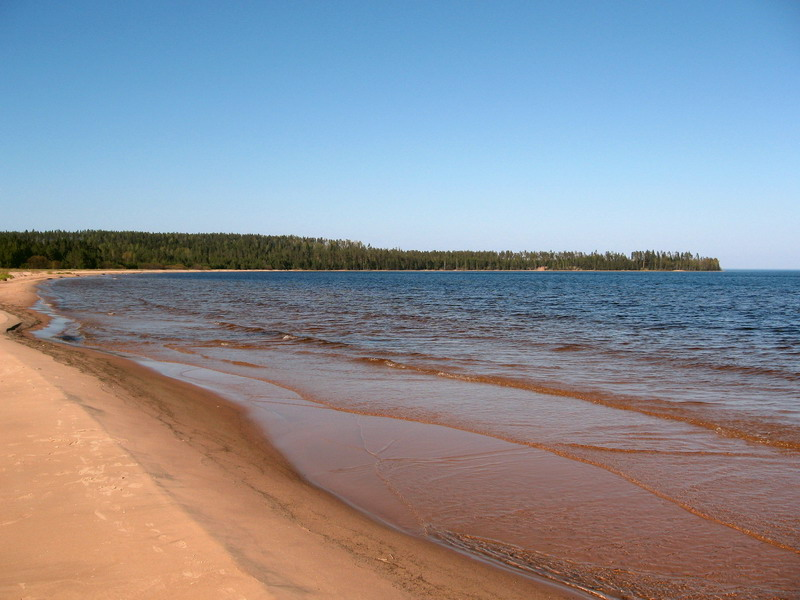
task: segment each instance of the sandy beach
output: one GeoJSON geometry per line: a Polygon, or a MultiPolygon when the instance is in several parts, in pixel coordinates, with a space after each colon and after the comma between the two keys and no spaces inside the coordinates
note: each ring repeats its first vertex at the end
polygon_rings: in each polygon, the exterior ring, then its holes
{"type": "Polygon", "coordinates": [[[359,599],[460,598],[527,599],[580,597],[565,589],[509,573],[381,525],[304,481],[251,422],[243,410],[206,391],[159,375],[128,360],[85,349],[41,341],[29,334],[44,318],[32,310],[37,282],[62,275],[32,273],[0,283],[0,445],[0,470],[4,482],[0,490],[0,597],[20,599],[49,598],[338,598],[359,599]]]}

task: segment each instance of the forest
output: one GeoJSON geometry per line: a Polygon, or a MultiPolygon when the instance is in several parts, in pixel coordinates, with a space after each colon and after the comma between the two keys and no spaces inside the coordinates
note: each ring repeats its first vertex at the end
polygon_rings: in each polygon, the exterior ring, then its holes
{"type": "Polygon", "coordinates": [[[719,259],[679,251],[636,251],[628,255],[616,252],[534,251],[423,251],[375,248],[357,241],[302,237],[297,236],[213,233],[151,233],[128,231],[85,230],[76,232],[58,231],[0,232],[0,268],[53,269],[239,269],[314,270],[663,270],[720,271],[719,259]]]}

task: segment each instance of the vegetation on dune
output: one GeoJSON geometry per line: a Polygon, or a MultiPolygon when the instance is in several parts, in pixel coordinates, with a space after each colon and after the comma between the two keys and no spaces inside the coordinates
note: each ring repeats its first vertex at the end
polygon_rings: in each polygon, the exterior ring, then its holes
{"type": "Polygon", "coordinates": [[[0,268],[72,269],[117,268],[192,269],[244,269],[381,270],[673,270],[720,271],[719,260],[685,252],[637,251],[629,255],[613,252],[598,253],[538,251],[422,251],[374,248],[357,241],[299,237],[212,233],[204,234],[124,232],[96,230],[74,232],[50,231],[0,232],[0,268]]]}

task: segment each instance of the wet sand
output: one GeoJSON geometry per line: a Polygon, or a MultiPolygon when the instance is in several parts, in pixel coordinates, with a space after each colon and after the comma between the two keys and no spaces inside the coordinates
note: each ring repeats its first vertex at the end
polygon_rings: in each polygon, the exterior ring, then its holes
{"type": "Polygon", "coordinates": [[[13,598],[383,598],[495,598],[500,599],[577,598],[574,592],[501,570],[383,526],[301,479],[244,411],[208,391],[160,375],[130,361],[102,353],[38,340],[28,334],[42,317],[29,309],[36,299],[35,283],[56,275],[34,274],[0,283],[0,331],[19,323],[10,333],[0,336],[0,446],[0,469],[6,482],[0,490],[0,527],[4,541],[0,553],[0,596],[13,598]]]}

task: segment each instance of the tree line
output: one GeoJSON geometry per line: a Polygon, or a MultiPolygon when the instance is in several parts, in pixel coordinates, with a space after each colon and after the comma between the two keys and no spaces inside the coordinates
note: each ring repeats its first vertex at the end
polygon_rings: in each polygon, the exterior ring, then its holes
{"type": "Polygon", "coordinates": [[[76,232],[58,231],[0,232],[0,268],[63,269],[216,269],[403,270],[669,270],[720,271],[719,259],[699,256],[690,252],[636,251],[628,255],[616,252],[532,251],[423,251],[375,248],[357,241],[288,236],[212,233],[193,234],[181,233],[153,233],[126,231],[85,230],[76,232]]]}

